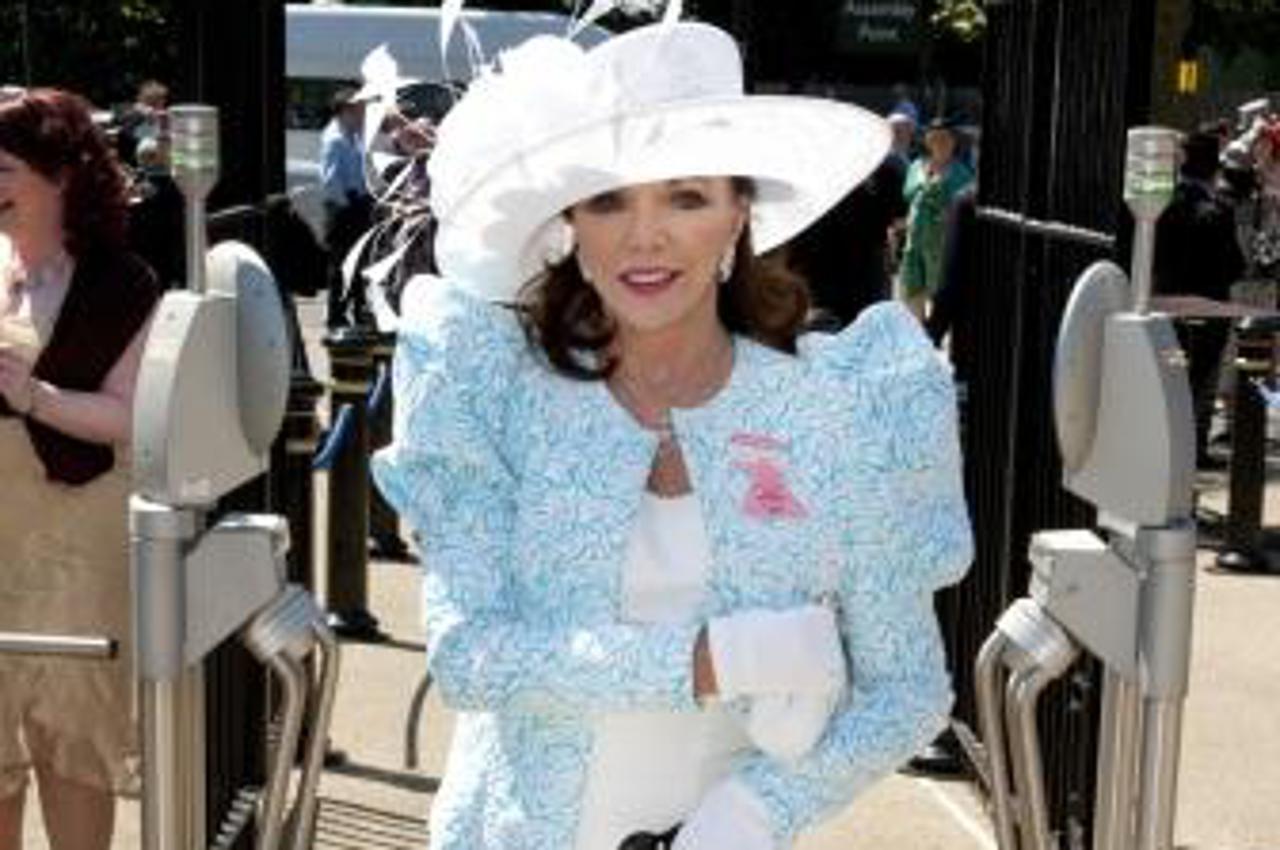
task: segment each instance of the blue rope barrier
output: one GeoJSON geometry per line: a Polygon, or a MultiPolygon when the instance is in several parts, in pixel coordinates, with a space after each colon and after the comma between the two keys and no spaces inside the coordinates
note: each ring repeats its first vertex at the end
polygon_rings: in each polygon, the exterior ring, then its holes
{"type": "Polygon", "coordinates": [[[1268,409],[1276,409],[1280,408],[1280,389],[1273,389],[1267,386],[1267,384],[1262,378],[1255,378],[1250,381],[1268,409]]]}
{"type": "Polygon", "coordinates": [[[378,367],[378,375],[368,399],[366,409],[369,420],[374,420],[384,405],[388,402],[391,392],[391,378],[390,369],[381,362],[378,367]]]}
{"type": "Polygon", "coordinates": [[[350,442],[354,428],[355,410],[350,403],[341,405],[333,426],[328,432],[323,445],[317,453],[313,461],[312,469],[326,471],[331,470],[336,459],[339,455],[350,442]]]}

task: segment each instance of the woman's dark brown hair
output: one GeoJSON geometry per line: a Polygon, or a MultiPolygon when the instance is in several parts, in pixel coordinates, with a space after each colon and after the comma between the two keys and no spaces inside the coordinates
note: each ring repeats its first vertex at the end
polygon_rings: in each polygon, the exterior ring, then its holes
{"type": "MultiPolygon", "coordinates": [[[[551,366],[563,375],[585,381],[606,378],[617,364],[597,355],[607,350],[616,332],[596,291],[582,277],[576,257],[571,254],[525,285],[520,292],[519,315],[529,343],[543,352],[551,366]]],[[[795,353],[796,339],[808,312],[809,298],[804,281],[775,260],[758,258],[753,251],[749,227],[745,227],[735,248],[735,263],[730,277],[719,286],[717,304],[719,319],[731,333],[740,334],[783,352],[795,353]]],[[[755,186],[748,178],[733,178],[733,190],[748,201],[754,198],[755,186]]]]}
{"type": "Polygon", "coordinates": [[[64,227],[67,251],[74,257],[98,247],[116,248],[124,244],[127,224],[127,184],[125,176],[103,132],[93,124],[89,104],[82,97],[62,90],[45,88],[28,90],[8,89],[0,91],[0,149],[20,159],[45,178],[62,186],[64,227]]]}

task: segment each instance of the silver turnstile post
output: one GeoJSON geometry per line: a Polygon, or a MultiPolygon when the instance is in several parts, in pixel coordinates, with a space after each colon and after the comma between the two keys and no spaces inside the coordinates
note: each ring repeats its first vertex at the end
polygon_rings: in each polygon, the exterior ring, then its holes
{"type": "Polygon", "coordinates": [[[206,252],[204,201],[217,176],[217,111],[207,106],[177,106],[172,111],[174,175],[186,198],[188,289],[168,293],[157,308],[140,367],[134,406],[134,492],[129,503],[136,656],[142,723],[144,850],[206,850],[229,846],[251,819],[258,822],[257,850],[302,850],[311,844],[317,785],[337,677],[337,646],[318,607],[306,592],[284,581],[289,535],[284,519],[275,515],[228,514],[209,527],[210,509],[221,496],[265,471],[270,447],[282,420],[289,380],[290,342],[276,281],[260,258],[246,245],[227,241],[206,252]],[[282,682],[283,731],[269,763],[271,780],[266,789],[244,789],[212,839],[205,836],[205,700],[201,661],[221,642],[236,635],[282,682]],[[313,739],[291,807],[286,804],[289,771],[293,765],[304,714],[310,710],[313,739]]]}
{"type": "Polygon", "coordinates": [[[1094,850],[1172,850],[1182,711],[1188,681],[1194,589],[1195,526],[1192,519],[1193,419],[1185,360],[1168,317],[1148,313],[1156,221],[1171,198],[1175,175],[1178,134],[1162,128],[1135,128],[1129,134],[1124,196],[1136,219],[1132,283],[1116,265],[1102,261],[1087,269],[1075,286],[1062,321],[1054,368],[1055,415],[1066,488],[1097,506],[1103,537],[1091,530],[1044,531],[1033,535],[1029,554],[1033,569],[1029,594],[1007,610],[978,655],[976,673],[983,771],[989,778],[997,837],[1001,850],[1049,850],[1063,845],[1050,831],[1036,726],[1036,701],[1045,683],[1063,674],[1081,650],[1104,662],[1103,717],[1098,751],[1094,850]]]}

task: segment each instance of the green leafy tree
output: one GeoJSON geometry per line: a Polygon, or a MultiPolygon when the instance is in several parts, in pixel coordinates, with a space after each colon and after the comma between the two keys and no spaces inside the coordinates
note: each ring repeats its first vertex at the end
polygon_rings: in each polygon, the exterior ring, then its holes
{"type": "Polygon", "coordinates": [[[1191,25],[1184,41],[1184,49],[1190,52],[1200,45],[1211,45],[1229,57],[1246,48],[1256,48],[1268,54],[1274,54],[1280,42],[1280,0],[1201,0],[1192,3],[1191,25]]]}
{"type": "Polygon", "coordinates": [[[1223,12],[1248,13],[1255,13],[1262,14],[1280,11],[1280,0],[1203,0],[1204,5],[1211,7],[1223,12]]]}
{"type": "Polygon", "coordinates": [[[981,0],[938,0],[936,6],[929,16],[929,22],[937,35],[954,38],[964,43],[972,43],[981,38],[985,32],[987,21],[981,0]]]}
{"type": "Polygon", "coordinates": [[[95,0],[70,0],[55,3],[42,0],[12,0],[0,4],[0,31],[7,35],[0,39],[0,81],[30,85],[52,85],[76,90],[101,106],[130,100],[139,81],[151,77],[170,83],[179,66],[179,34],[175,25],[178,0],[122,0],[110,4],[95,0]]]}

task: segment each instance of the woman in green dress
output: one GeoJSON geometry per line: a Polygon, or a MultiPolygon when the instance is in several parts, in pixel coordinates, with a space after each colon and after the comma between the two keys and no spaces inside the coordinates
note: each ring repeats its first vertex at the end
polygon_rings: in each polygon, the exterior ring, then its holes
{"type": "Polygon", "coordinates": [[[945,242],[947,213],[953,199],[973,181],[974,173],[968,165],[956,158],[957,139],[953,123],[944,119],[935,119],[926,129],[924,140],[926,155],[913,162],[906,176],[903,193],[908,206],[907,236],[899,277],[901,298],[920,320],[924,320],[928,302],[941,283],[945,242]]]}

